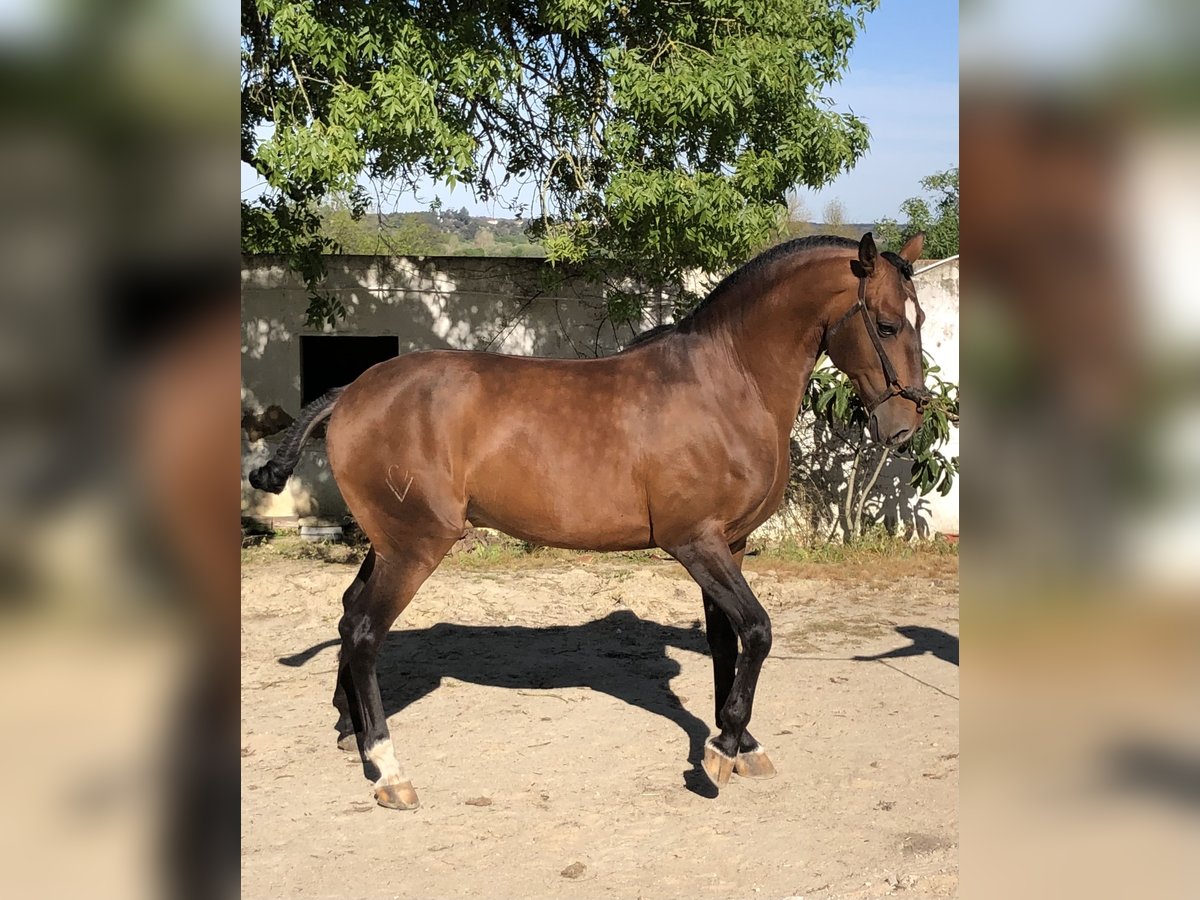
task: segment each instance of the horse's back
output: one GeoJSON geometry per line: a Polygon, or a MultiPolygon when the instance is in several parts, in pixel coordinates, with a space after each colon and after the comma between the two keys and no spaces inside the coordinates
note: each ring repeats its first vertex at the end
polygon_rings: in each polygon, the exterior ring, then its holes
{"type": "Polygon", "coordinates": [[[422,351],[377,364],[345,390],[330,421],[328,446],[331,469],[352,511],[361,518],[363,507],[386,507],[386,515],[397,520],[427,515],[453,529],[456,519],[493,527],[524,538],[549,544],[601,549],[650,545],[650,531],[643,470],[645,443],[654,426],[654,411],[641,393],[645,386],[644,368],[620,357],[579,361],[527,358],[457,351],[422,351]]]}

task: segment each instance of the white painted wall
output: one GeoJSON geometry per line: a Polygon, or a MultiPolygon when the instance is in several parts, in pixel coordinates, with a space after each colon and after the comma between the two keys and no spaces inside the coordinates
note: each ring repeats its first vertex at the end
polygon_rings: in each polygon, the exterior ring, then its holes
{"type": "MultiPolygon", "coordinates": [[[[570,358],[610,354],[632,336],[632,329],[617,335],[609,324],[598,328],[603,290],[585,282],[556,275],[540,260],[469,257],[382,258],[345,256],[328,258],[327,290],[341,299],[349,313],[336,332],[343,334],[397,335],[401,352],[439,347],[570,358]]],[[[299,335],[321,333],[304,325],[307,296],[302,284],[274,257],[246,257],[242,274],[242,408],[256,414],[273,404],[295,417],[301,399],[299,335]]],[[[254,491],[243,481],[243,514],[272,518],[341,517],[346,511],[326,464],[323,440],[307,443],[298,469],[283,494],[276,496],[254,491]]],[[[958,261],[954,261],[917,277],[918,296],[927,315],[922,338],[950,381],[958,379],[958,261]]],[[[929,496],[916,502],[902,499],[907,464],[887,470],[880,486],[891,490],[906,510],[899,518],[917,524],[920,533],[958,532],[957,486],[948,498],[929,496]]],[[[243,475],[267,459],[278,436],[252,442],[243,434],[243,475]]],[[[670,317],[667,303],[649,313],[644,328],[670,317]]],[[[799,519],[785,514],[770,524],[777,529],[795,530],[799,519]]],[[[811,423],[801,419],[797,433],[811,432],[811,423]]]]}
{"type": "MultiPolygon", "coordinates": [[[[806,460],[797,470],[804,493],[795,501],[786,500],[780,511],[761,527],[765,533],[779,536],[811,531],[814,514],[827,521],[821,534],[829,534],[836,507],[829,496],[844,489],[853,454],[806,411],[798,419],[793,434],[793,455],[799,454],[806,460]]],[[[909,484],[911,461],[894,460],[884,465],[866,507],[902,533],[930,537],[936,534],[958,534],[958,480],[945,498],[934,492],[919,498],[909,484]]],[[[959,264],[957,258],[928,269],[914,278],[918,297],[926,317],[922,330],[923,347],[942,370],[939,375],[947,381],[959,383],[958,331],[959,264]]],[[[950,441],[940,449],[948,456],[958,456],[959,432],[952,427],[950,441]]],[[[922,260],[913,267],[918,270],[932,266],[938,261],[922,260]]],[[[868,476],[860,473],[859,484],[868,476]]],[[[867,469],[874,469],[873,459],[867,469]]]]}
{"type": "MultiPolygon", "coordinates": [[[[959,262],[957,259],[916,276],[915,281],[919,299],[926,314],[926,320],[922,327],[922,337],[924,348],[941,368],[940,376],[947,381],[960,385],[959,346],[959,312],[960,278],[959,262]]],[[[933,493],[924,499],[928,502],[930,527],[936,532],[958,535],[959,529],[959,488],[957,481],[945,499],[933,493]]],[[[959,430],[952,427],[950,439],[941,451],[951,457],[959,455],[959,430]]],[[[914,267],[920,269],[927,262],[914,267]]]]}

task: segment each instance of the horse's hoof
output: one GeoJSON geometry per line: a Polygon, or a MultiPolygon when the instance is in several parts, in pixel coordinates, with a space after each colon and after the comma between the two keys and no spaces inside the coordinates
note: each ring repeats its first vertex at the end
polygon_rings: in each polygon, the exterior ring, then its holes
{"type": "Polygon", "coordinates": [[[741,777],[756,779],[769,779],[777,776],[777,771],[765,751],[760,747],[753,751],[739,753],[734,763],[733,770],[741,777]]]}
{"type": "Polygon", "coordinates": [[[707,777],[718,789],[727,785],[735,765],[735,757],[728,756],[714,746],[711,741],[705,742],[702,766],[707,777]]]}
{"type": "Polygon", "coordinates": [[[340,736],[337,741],[338,748],[347,752],[358,752],[358,744],[356,735],[353,733],[340,736]]]}
{"type": "Polygon", "coordinates": [[[410,780],[398,783],[377,785],[375,789],[375,798],[380,805],[388,808],[404,810],[410,810],[418,808],[419,800],[410,780]]]}

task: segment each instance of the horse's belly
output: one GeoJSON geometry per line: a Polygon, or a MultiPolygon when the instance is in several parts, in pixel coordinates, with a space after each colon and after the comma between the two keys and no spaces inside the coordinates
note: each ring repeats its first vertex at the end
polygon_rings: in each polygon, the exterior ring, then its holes
{"type": "Polygon", "coordinates": [[[473,500],[468,504],[467,519],[473,526],[492,528],[522,540],[541,545],[570,549],[606,551],[644,549],[652,546],[651,531],[647,517],[630,512],[615,515],[598,509],[591,515],[585,510],[564,510],[547,504],[511,503],[502,498],[487,498],[481,501],[473,500]]]}
{"type": "Polygon", "coordinates": [[[614,550],[637,549],[651,546],[650,521],[644,498],[626,474],[592,472],[567,475],[532,464],[520,470],[516,477],[488,479],[482,472],[469,491],[467,518],[473,525],[494,528],[518,538],[543,545],[573,549],[614,550]]]}

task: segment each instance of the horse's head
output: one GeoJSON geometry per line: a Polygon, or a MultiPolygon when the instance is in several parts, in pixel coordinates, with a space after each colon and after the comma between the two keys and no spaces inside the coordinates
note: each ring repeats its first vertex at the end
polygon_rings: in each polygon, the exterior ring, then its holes
{"type": "Polygon", "coordinates": [[[874,439],[893,447],[906,441],[920,425],[928,395],[924,388],[920,328],[925,317],[918,303],[912,277],[912,264],[923,249],[924,235],[919,233],[906,242],[899,254],[879,253],[870,232],[860,240],[857,257],[849,263],[854,276],[858,279],[855,303],[830,324],[826,337],[827,352],[835,365],[848,375],[869,413],[869,430],[874,439]]]}

